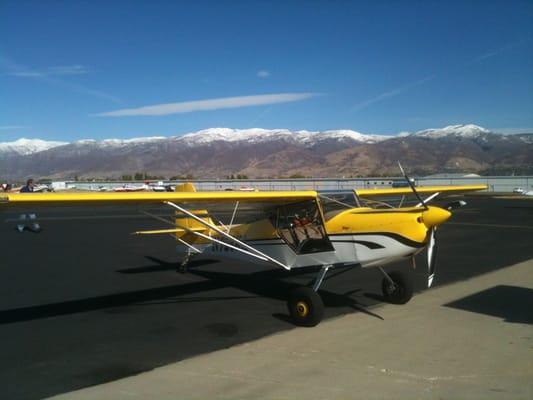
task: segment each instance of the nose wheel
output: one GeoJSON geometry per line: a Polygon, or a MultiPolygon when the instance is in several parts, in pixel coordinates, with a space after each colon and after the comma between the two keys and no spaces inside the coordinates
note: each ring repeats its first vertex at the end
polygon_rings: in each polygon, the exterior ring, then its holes
{"type": "Polygon", "coordinates": [[[298,287],[291,292],[289,296],[288,305],[289,314],[296,325],[310,327],[316,326],[322,320],[324,312],[324,305],[321,298],[312,288],[306,287],[298,287]]]}
{"type": "Polygon", "coordinates": [[[388,274],[383,271],[385,275],[382,282],[382,292],[384,297],[387,302],[395,304],[405,304],[413,297],[413,282],[407,274],[396,271],[388,274]]]}

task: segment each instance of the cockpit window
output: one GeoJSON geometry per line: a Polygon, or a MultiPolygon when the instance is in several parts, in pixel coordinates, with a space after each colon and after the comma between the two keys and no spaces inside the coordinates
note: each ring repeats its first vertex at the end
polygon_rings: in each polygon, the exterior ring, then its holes
{"type": "Polygon", "coordinates": [[[271,223],[275,226],[280,237],[298,254],[304,254],[327,251],[332,251],[333,249],[325,231],[324,225],[317,202],[313,200],[284,205],[275,208],[271,218],[271,223]]]}

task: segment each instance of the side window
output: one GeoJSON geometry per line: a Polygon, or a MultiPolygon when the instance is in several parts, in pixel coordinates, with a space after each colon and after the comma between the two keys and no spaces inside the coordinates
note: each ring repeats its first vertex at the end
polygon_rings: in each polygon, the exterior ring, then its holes
{"type": "Polygon", "coordinates": [[[303,254],[327,251],[332,251],[333,248],[327,236],[319,209],[316,201],[305,201],[276,207],[272,216],[275,221],[271,221],[277,230],[279,236],[298,254],[303,254]]]}

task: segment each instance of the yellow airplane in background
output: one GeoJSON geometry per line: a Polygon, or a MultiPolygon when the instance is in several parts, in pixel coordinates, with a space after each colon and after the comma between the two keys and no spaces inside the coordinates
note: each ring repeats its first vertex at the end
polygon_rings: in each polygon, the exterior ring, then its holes
{"type": "Polygon", "coordinates": [[[181,270],[185,271],[189,259],[202,254],[212,258],[242,258],[268,264],[291,271],[301,268],[316,267],[318,271],[312,287],[303,286],[293,289],[288,295],[288,310],[296,325],[316,326],[323,318],[324,306],[318,291],[329,270],[342,267],[378,267],[383,274],[382,290],[385,300],[398,304],[408,303],[413,294],[413,283],[410,275],[399,271],[387,273],[382,266],[403,259],[409,260],[414,268],[414,255],[427,248],[428,272],[428,288],[432,283],[435,273],[435,230],[452,215],[450,211],[465,204],[456,200],[444,208],[427,205],[440,194],[456,194],[487,189],[486,185],[415,187],[410,179],[404,174],[409,186],[404,188],[354,190],[349,201],[334,194],[322,194],[315,191],[219,192],[197,192],[192,184],[177,186],[175,192],[89,193],[8,193],[0,195],[0,209],[20,208],[28,210],[42,206],[105,205],[163,205],[173,208],[176,217],[170,220],[146,211],[142,212],[170,225],[167,229],[134,232],[140,235],[172,234],[177,240],[177,251],[182,257],[181,270]],[[419,203],[414,206],[392,208],[378,198],[415,195],[419,203]],[[421,195],[429,195],[423,200],[421,195]]]}

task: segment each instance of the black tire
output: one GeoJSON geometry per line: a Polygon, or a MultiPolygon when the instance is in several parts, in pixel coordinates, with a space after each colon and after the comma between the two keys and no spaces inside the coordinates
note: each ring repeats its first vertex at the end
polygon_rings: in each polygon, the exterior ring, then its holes
{"type": "Polygon", "coordinates": [[[408,274],[397,271],[389,273],[390,278],[394,281],[394,288],[386,277],[382,282],[382,289],[383,295],[386,301],[393,304],[405,304],[412,298],[414,289],[413,286],[413,281],[408,275],[408,274]]]}
{"type": "Polygon", "coordinates": [[[294,323],[299,326],[313,327],[319,324],[323,317],[324,311],[324,305],[322,299],[315,291],[308,287],[297,287],[290,292],[288,303],[288,307],[289,313],[294,323]]]}

